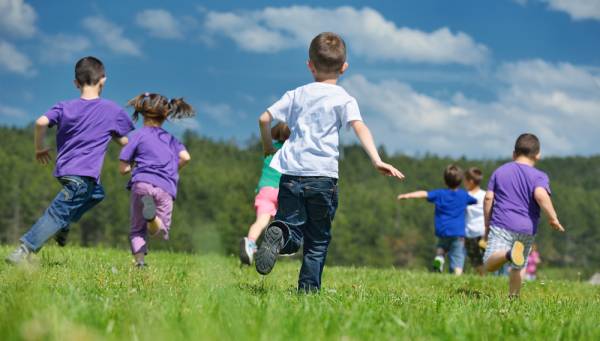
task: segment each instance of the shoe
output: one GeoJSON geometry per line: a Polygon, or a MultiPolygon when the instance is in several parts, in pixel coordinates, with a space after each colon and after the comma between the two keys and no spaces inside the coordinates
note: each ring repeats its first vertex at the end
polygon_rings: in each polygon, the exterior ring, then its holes
{"type": "Polygon", "coordinates": [[[257,272],[263,275],[269,274],[272,270],[275,264],[280,251],[283,246],[283,233],[280,227],[271,224],[266,230],[264,234],[264,238],[256,254],[256,258],[255,260],[257,272]]]}
{"type": "Polygon", "coordinates": [[[239,253],[240,260],[242,264],[251,265],[253,261],[254,255],[257,251],[257,246],[255,242],[246,237],[244,237],[240,242],[240,255],[239,253]]]}
{"type": "Polygon", "coordinates": [[[68,238],[69,230],[67,229],[60,229],[54,236],[54,238],[58,245],[58,246],[62,247],[66,246],[68,238]]]}
{"type": "Polygon", "coordinates": [[[443,256],[437,256],[434,258],[433,265],[433,270],[436,272],[442,273],[445,261],[443,256]]]}
{"type": "Polygon", "coordinates": [[[29,261],[29,259],[31,252],[24,244],[21,244],[18,248],[14,250],[11,254],[6,257],[5,260],[8,264],[17,265],[30,262],[29,261]]]}
{"type": "Polygon", "coordinates": [[[149,222],[154,220],[156,216],[156,205],[154,201],[153,197],[152,197],[148,195],[144,195],[141,200],[143,205],[142,216],[143,214],[144,219],[149,222]]]}
{"type": "Polygon", "coordinates": [[[523,266],[525,262],[524,249],[525,248],[523,243],[519,241],[515,241],[510,251],[510,260],[515,266],[519,267],[523,266]]]}
{"type": "Polygon", "coordinates": [[[141,262],[136,262],[135,266],[137,267],[135,268],[142,269],[144,268],[148,265],[143,261],[139,261],[141,262]]]}

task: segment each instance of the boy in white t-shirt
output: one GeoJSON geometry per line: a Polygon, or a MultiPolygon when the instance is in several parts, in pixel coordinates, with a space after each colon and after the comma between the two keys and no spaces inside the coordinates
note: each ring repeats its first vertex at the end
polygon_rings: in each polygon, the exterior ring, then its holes
{"type": "Polygon", "coordinates": [[[465,247],[467,252],[467,256],[472,265],[481,276],[485,274],[483,267],[483,255],[484,249],[481,247],[485,245],[482,239],[485,232],[483,204],[486,192],[480,188],[480,184],[483,178],[483,173],[479,168],[471,167],[465,173],[465,178],[464,185],[471,196],[477,199],[477,204],[468,206],[466,210],[466,214],[465,247]]]}
{"type": "Polygon", "coordinates": [[[331,234],[331,226],[338,203],[338,185],[339,131],[342,126],[352,127],[376,169],[385,175],[403,179],[403,175],[397,169],[381,160],[368,127],[363,122],[356,100],[341,87],[336,84],[339,77],[347,69],[345,44],[341,37],[335,33],[325,32],[316,36],[310,44],[308,67],[316,81],[287,92],[260,116],[260,130],[265,155],[275,154],[270,166],[283,174],[280,181],[278,199],[279,206],[274,220],[267,228],[255,259],[257,272],[264,275],[270,273],[274,266],[278,255],[296,253],[303,244],[303,260],[298,283],[298,292],[320,291],[321,278],[331,234]],[[270,126],[273,119],[287,123],[291,131],[290,138],[276,154],[272,144],[270,126]]]}

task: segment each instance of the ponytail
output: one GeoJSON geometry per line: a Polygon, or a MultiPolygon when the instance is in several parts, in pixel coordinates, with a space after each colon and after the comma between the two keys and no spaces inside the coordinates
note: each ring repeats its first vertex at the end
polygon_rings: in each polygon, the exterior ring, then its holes
{"type": "Polygon", "coordinates": [[[168,118],[178,119],[192,117],[196,114],[192,106],[187,103],[181,98],[174,98],[170,100],[159,94],[145,92],[131,99],[127,103],[127,105],[133,107],[134,111],[132,117],[134,121],[138,120],[140,114],[145,117],[160,121],[161,122],[168,118]]]}
{"type": "Polygon", "coordinates": [[[174,98],[169,101],[169,108],[168,117],[174,119],[179,119],[192,117],[195,115],[195,111],[193,107],[189,104],[182,99],[184,98],[174,98]]]}

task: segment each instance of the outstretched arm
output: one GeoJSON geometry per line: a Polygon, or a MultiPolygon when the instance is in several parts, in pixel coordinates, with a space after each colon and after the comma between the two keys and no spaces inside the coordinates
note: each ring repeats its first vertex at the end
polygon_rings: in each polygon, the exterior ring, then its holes
{"type": "Polygon", "coordinates": [[[272,116],[267,110],[260,115],[259,120],[259,126],[261,135],[261,139],[263,147],[263,151],[265,156],[275,154],[276,151],[272,143],[271,128],[272,116]]]}
{"type": "Polygon", "coordinates": [[[44,142],[49,123],[49,119],[43,115],[36,120],[35,125],[34,138],[35,150],[35,154],[36,160],[40,163],[45,165],[49,163],[51,159],[50,152],[49,154],[50,149],[44,146],[44,142]]]}
{"type": "Polygon", "coordinates": [[[493,205],[494,197],[494,192],[492,191],[487,191],[484,200],[484,227],[485,225],[484,239],[487,240],[489,232],[491,217],[493,205]]]}
{"type": "Polygon", "coordinates": [[[123,147],[123,146],[127,145],[128,141],[128,137],[126,136],[119,136],[113,135],[112,140],[116,143],[123,147]]]}
{"type": "Polygon", "coordinates": [[[398,170],[394,167],[382,161],[379,155],[377,150],[371,133],[367,126],[361,121],[357,120],[351,122],[352,127],[355,133],[359,139],[364,149],[368,155],[374,167],[381,173],[385,175],[395,177],[401,180],[404,179],[404,175],[398,170]]]}
{"type": "Polygon", "coordinates": [[[426,191],[420,190],[422,191],[408,192],[410,193],[399,194],[397,197],[398,200],[413,199],[426,199],[428,196],[428,192],[426,191]]]}
{"type": "Polygon", "coordinates": [[[534,197],[537,202],[542,209],[548,217],[551,227],[560,232],[566,231],[559,221],[550,196],[547,191],[547,190],[541,187],[536,187],[534,193],[534,197]]]}
{"type": "Polygon", "coordinates": [[[178,168],[180,169],[187,165],[190,161],[191,160],[191,156],[187,150],[182,150],[179,154],[179,161],[178,168]]]}

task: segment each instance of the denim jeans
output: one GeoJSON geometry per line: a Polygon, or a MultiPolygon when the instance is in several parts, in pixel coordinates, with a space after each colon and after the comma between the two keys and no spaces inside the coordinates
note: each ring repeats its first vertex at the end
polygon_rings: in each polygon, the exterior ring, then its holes
{"type": "Polygon", "coordinates": [[[284,245],[280,254],[291,254],[297,252],[303,245],[303,259],[298,282],[298,290],[306,292],[319,290],[321,286],[321,278],[331,237],[331,228],[338,203],[337,179],[326,177],[308,177],[284,175],[281,177],[278,198],[278,210],[274,219],[283,222],[289,227],[284,233],[284,245]]]}
{"type": "Polygon", "coordinates": [[[48,208],[44,213],[25,235],[21,238],[21,242],[27,246],[30,250],[35,252],[39,251],[45,242],[61,230],[67,232],[69,228],[70,223],[78,221],[84,213],[103,200],[105,195],[102,186],[96,182],[94,178],[75,176],[65,176],[57,178],[63,186],[62,190],[58,193],[48,208]]]}
{"type": "Polygon", "coordinates": [[[438,241],[437,248],[443,249],[449,260],[449,272],[454,274],[454,270],[458,268],[464,269],[465,253],[465,237],[438,237],[438,241]]]}

